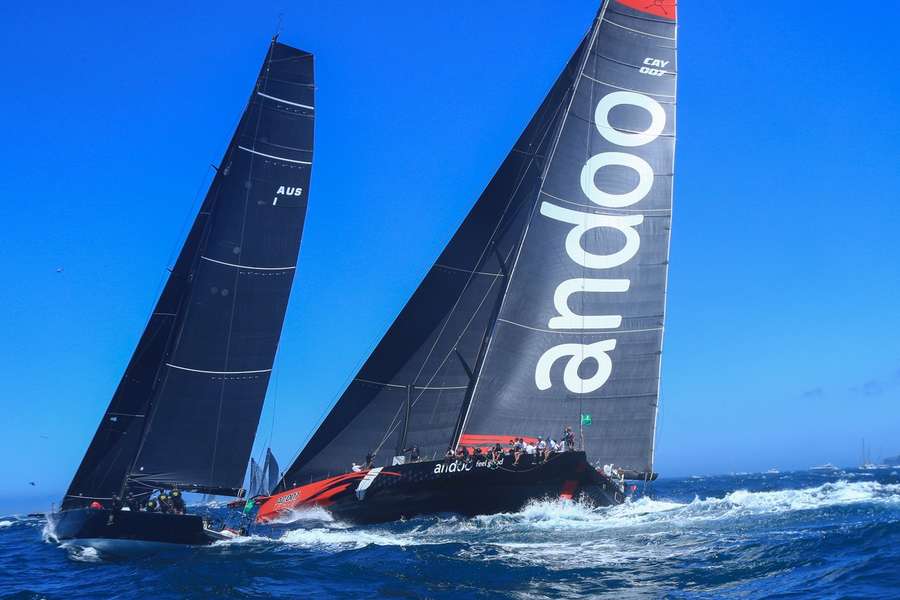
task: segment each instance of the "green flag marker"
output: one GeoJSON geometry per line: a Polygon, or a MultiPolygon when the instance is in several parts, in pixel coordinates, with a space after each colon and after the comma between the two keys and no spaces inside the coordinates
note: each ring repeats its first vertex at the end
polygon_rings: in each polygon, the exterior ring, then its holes
{"type": "Polygon", "coordinates": [[[248,499],[243,510],[243,514],[245,515],[249,515],[252,511],[253,508],[255,504],[254,500],[251,498],[252,499],[248,499]]]}
{"type": "Polygon", "coordinates": [[[591,425],[592,423],[592,418],[590,414],[581,414],[581,424],[584,425],[591,425]]]}

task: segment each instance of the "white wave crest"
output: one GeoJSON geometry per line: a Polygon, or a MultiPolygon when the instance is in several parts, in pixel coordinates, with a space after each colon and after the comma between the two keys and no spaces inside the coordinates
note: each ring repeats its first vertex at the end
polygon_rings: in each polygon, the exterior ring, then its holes
{"type": "MultiPolygon", "coordinates": [[[[821,509],[834,506],[862,504],[900,505],[900,485],[881,484],[869,481],[840,481],[809,488],[766,491],[735,490],[720,497],[696,498],[689,502],[643,498],[617,506],[596,508],[579,502],[556,500],[534,501],[518,512],[487,515],[471,518],[453,517],[437,519],[425,517],[381,526],[356,527],[337,522],[312,524],[323,515],[305,515],[307,522],[282,534],[275,542],[330,551],[358,549],[371,545],[401,547],[443,544],[459,544],[465,546],[459,552],[480,554],[486,548],[503,548],[502,557],[525,547],[534,549],[539,557],[569,556],[570,565],[579,548],[608,551],[608,561],[615,562],[649,551],[649,540],[676,535],[688,528],[695,532],[708,531],[711,524],[716,531],[723,521],[821,509]],[[622,543],[629,538],[635,543],[622,543]]],[[[491,559],[489,551],[483,558],[491,559]]]]}
{"type": "Polygon", "coordinates": [[[328,511],[318,506],[314,507],[295,509],[281,513],[279,517],[270,521],[271,524],[289,524],[297,522],[309,521],[330,522],[334,522],[334,519],[328,511]]]}
{"type": "Polygon", "coordinates": [[[372,545],[381,546],[398,546],[402,547],[430,543],[427,538],[421,539],[414,535],[395,534],[378,530],[343,528],[315,528],[311,529],[297,529],[286,532],[280,539],[282,543],[316,548],[357,549],[372,545]]]}
{"type": "Polygon", "coordinates": [[[65,548],[70,559],[77,562],[96,563],[104,562],[100,553],[96,548],[74,545],[66,545],[65,548]]]}
{"type": "Polygon", "coordinates": [[[3,529],[11,526],[15,523],[13,522],[15,521],[4,520],[0,521],[0,529],[3,529]]]}

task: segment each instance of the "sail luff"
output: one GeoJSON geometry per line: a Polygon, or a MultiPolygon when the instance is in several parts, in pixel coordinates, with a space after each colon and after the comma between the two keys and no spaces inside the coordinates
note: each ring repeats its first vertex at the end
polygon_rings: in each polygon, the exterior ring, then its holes
{"type": "MultiPolygon", "coordinates": [[[[213,215],[221,186],[216,185],[221,173],[226,173],[238,146],[238,142],[250,105],[259,86],[259,81],[263,74],[268,71],[275,42],[274,37],[270,44],[253,89],[244,105],[241,118],[223,155],[216,170],[216,176],[208,191],[201,209],[200,214],[213,215]]],[[[180,307],[176,314],[176,333],[168,346],[158,367],[157,377],[160,387],[165,385],[165,376],[168,372],[167,368],[167,360],[178,341],[182,336],[190,307],[180,307]]],[[[190,286],[193,274],[200,262],[203,248],[206,244],[209,234],[210,219],[206,218],[201,232],[198,246],[191,257],[189,271],[190,276],[188,286],[184,291],[181,299],[182,303],[190,293],[190,286]]],[[[142,429],[140,443],[128,470],[133,474],[135,470],[135,464],[139,457],[152,427],[157,406],[154,401],[156,394],[148,402],[149,412],[142,429]]],[[[169,483],[164,476],[145,480],[142,487],[156,487],[169,483]]],[[[129,478],[123,479],[123,487],[127,485],[129,478]]],[[[158,393],[158,388],[154,385],[154,391],[158,393]]],[[[200,489],[196,484],[193,489],[200,489]]],[[[228,495],[227,491],[222,495],[228,495]]],[[[222,486],[211,486],[218,488],[222,486]]]]}
{"type": "MultiPolygon", "coordinates": [[[[346,471],[353,462],[362,462],[368,452],[384,447],[394,449],[398,440],[407,386],[414,385],[407,446],[418,446],[422,456],[442,455],[453,438],[466,392],[472,388],[469,366],[475,364],[502,285],[503,270],[510,261],[532,205],[534,190],[559,122],[562,105],[578,65],[569,61],[474,206],[384,336],[283,476],[279,489],[346,471]]],[[[392,457],[377,456],[378,465],[392,457]]],[[[589,41],[587,33],[579,48],[589,41]]]]}
{"type": "Polygon", "coordinates": [[[521,256],[521,252],[543,190],[543,183],[556,151],[581,79],[587,59],[587,54],[595,41],[607,4],[607,0],[603,0],[593,23],[589,34],[590,38],[573,83],[573,89],[562,117],[555,138],[554,143],[544,167],[540,180],[540,186],[533,199],[530,214],[520,240],[517,244],[515,259],[509,270],[497,310],[497,314],[492,321],[484,351],[479,357],[479,363],[476,368],[476,376],[461,427],[453,443],[454,447],[459,445],[461,436],[465,430],[471,408],[477,392],[485,361],[490,351],[497,317],[501,314],[521,256]]]}
{"type": "Polygon", "coordinates": [[[312,54],[272,41],[238,125],[126,371],[63,502],[63,509],[85,505],[93,498],[109,498],[128,489],[132,493],[177,485],[189,490],[225,495],[237,495],[241,488],[293,278],[305,214],[312,157],[314,87],[312,54]],[[247,136],[247,122],[266,123],[265,135],[247,136]],[[220,434],[228,443],[209,454],[209,449],[220,434]],[[210,390],[218,390],[218,410],[212,402],[210,390]],[[247,365],[264,365],[260,371],[247,365]]]}

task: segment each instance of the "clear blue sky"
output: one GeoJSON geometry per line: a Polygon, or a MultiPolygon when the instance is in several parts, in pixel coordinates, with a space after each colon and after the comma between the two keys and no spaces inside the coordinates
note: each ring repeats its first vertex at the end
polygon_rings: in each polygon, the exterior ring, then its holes
{"type": "MultiPolygon", "coordinates": [[[[298,274],[259,437],[267,441],[275,412],[274,450],[287,463],[391,321],[500,163],[589,24],[597,1],[469,1],[448,3],[220,2],[152,4],[114,3],[92,8],[66,3],[4,3],[0,11],[3,143],[0,147],[0,215],[6,224],[0,243],[5,284],[0,291],[2,402],[0,496],[57,498],[69,481],[134,347],[197,201],[196,194],[227,143],[281,12],[285,13],[282,40],[317,54],[317,135],[311,201],[298,274]]],[[[780,3],[687,1],[681,8],[676,194],[657,468],[667,475],[804,466],[819,462],[856,463],[864,436],[876,455],[900,453],[900,266],[900,150],[900,80],[895,63],[900,4],[885,1],[851,13],[846,2],[780,3]]]]}

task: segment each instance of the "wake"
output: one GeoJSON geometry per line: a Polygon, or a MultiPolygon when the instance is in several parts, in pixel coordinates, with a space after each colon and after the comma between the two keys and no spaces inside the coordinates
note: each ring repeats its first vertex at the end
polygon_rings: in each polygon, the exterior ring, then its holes
{"type": "Polygon", "coordinates": [[[422,517],[385,525],[357,527],[338,522],[323,522],[317,513],[304,528],[304,518],[294,518],[291,523],[300,526],[268,541],[313,549],[330,550],[360,549],[368,546],[395,547],[447,544],[481,544],[512,547],[518,545],[544,545],[559,531],[569,532],[570,538],[593,542],[623,536],[677,533],[684,528],[706,527],[740,519],[813,511],[838,506],[866,505],[900,507],[900,485],[863,481],[839,481],[809,488],[768,491],[735,490],[721,497],[695,498],[689,502],[643,498],[617,506],[596,508],[577,502],[558,500],[534,501],[518,512],[480,516],[468,519],[460,517],[422,517]]]}

